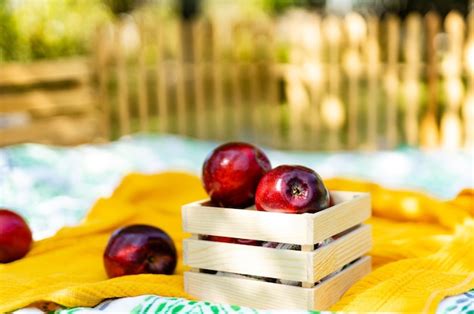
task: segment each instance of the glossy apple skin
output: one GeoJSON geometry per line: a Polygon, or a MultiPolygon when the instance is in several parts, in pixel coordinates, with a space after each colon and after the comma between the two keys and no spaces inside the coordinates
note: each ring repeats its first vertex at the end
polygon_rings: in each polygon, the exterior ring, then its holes
{"type": "Polygon", "coordinates": [[[258,186],[256,194],[256,210],[296,214],[307,213],[314,213],[320,211],[329,207],[330,201],[329,193],[321,178],[316,172],[309,168],[301,166],[287,165],[282,165],[268,172],[261,180],[258,186]]]}
{"type": "Polygon", "coordinates": [[[235,142],[222,145],[213,150],[206,159],[203,166],[202,175],[204,187],[210,197],[212,203],[217,206],[235,208],[246,208],[254,203],[256,189],[260,179],[271,169],[271,163],[263,151],[253,145],[235,142]]]}
{"type": "Polygon", "coordinates": [[[262,241],[253,240],[247,239],[236,239],[236,243],[238,244],[254,246],[260,246],[262,245],[262,241]]]}
{"type": "Polygon", "coordinates": [[[261,245],[261,241],[245,239],[231,238],[232,237],[215,236],[209,235],[203,237],[203,240],[218,242],[231,243],[241,244],[246,245],[257,246],[261,245]]]}
{"type": "Polygon", "coordinates": [[[30,228],[22,217],[14,212],[6,209],[0,209],[0,263],[8,263],[19,259],[25,256],[30,249],[32,241],[32,234],[30,228]]]}
{"type": "Polygon", "coordinates": [[[147,273],[160,274],[172,274],[176,268],[177,260],[177,254],[175,246],[171,238],[163,231],[159,228],[147,225],[132,225],[116,230],[112,235],[108,243],[103,256],[104,265],[107,275],[111,278],[121,276],[147,273]]]}
{"type": "Polygon", "coordinates": [[[209,236],[204,236],[203,239],[209,241],[219,242],[228,243],[235,243],[236,239],[234,238],[220,236],[216,236],[208,235],[209,236]]]}

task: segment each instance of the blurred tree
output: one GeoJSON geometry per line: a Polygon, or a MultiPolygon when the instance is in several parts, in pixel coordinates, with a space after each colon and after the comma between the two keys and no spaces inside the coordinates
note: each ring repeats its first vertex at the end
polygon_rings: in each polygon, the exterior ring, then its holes
{"type": "Polygon", "coordinates": [[[326,4],[326,0],[265,0],[264,6],[271,12],[277,14],[281,13],[287,9],[291,7],[302,7],[312,9],[323,9],[326,4]]]}
{"type": "Polygon", "coordinates": [[[104,2],[115,16],[119,16],[122,14],[126,14],[130,13],[142,5],[146,2],[148,1],[145,0],[104,0],[104,2]]]}
{"type": "Polygon", "coordinates": [[[201,0],[179,0],[178,2],[179,6],[178,8],[180,12],[180,14],[184,20],[191,20],[193,19],[200,14],[201,4],[201,0]]]}
{"type": "Polygon", "coordinates": [[[97,24],[111,18],[101,0],[54,0],[40,1],[0,0],[0,61],[20,60],[24,61],[33,59],[52,58],[82,54],[87,53],[92,36],[97,24]]]}
{"type": "Polygon", "coordinates": [[[9,4],[7,0],[0,0],[0,60],[9,60],[14,59],[17,50],[19,45],[18,33],[17,26],[9,8],[9,4]]]}

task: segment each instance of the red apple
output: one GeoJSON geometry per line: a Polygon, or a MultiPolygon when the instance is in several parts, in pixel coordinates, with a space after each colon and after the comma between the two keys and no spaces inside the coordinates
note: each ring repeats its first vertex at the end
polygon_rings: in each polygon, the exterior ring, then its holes
{"type": "Polygon", "coordinates": [[[329,207],[335,206],[333,205],[336,205],[334,199],[332,195],[330,194],[329,198],[330,196],[329,207]]]}
{"type": "Polygon", "coordinates": [[[208,236],[204,236],[203,239],[205,240],[217,242],[231,243],[235,243],[236,241],[236,239],[234,238],[219,236],[215,236],[209,235],[208,236]]]}
{"type": "Polygon", "coordinates": [[[6,263],[14,261],[21,258],[27,254],[31,246],[32,240],[32,234],[27,224],[21,216],[7,209],[0,209],[0,263],[6,263]]]}
{"type": "Polygon", "coordinates": [[[262,243],[261,241],[246,239],[236,239],[236,243],[244,245],[256,246],[260,246],[262,243]]]}
{"type": "Polygon", "coordinates": [[[103,256],[105,269],[110,278],[120,276],[146,273],[163,274],[173,274],[177,263],[177,255],[174,243],[167,233],[158,228],[147,225],[132,225],[116,230],[112,235],[108,243],[103,256]]]}
{"type": "Polygon", "coordinates": [[[234,243],[246,245],[259,246],[261,243],[261,241],[244,239],[233,238],[229,237],[217,236],[208,235],[203,237],[204,240],[219,242],[230,243],[234,243]]]}
{"type": "Polygon", "coordinates": [[[329,207],[330,198],[329,193],[324,184],[320,176],[313,170],[302,166],[282,165],[268,172],[261,180],[258,186],[256,194],[256,209],[263,211],[267,211],[298,214],[317,212],[329,207]]]}
{"type": "Polygon", "coordinates": [[[236,208],[244,208],[254,204],[254,198],[259,179],[272,168],[269,160],[263,152],[255,146],[245,143],[227,143],[216,148],[205,160],[202,174],[204,187],[211,199],[212,203],[218,206],[236,208]]]}

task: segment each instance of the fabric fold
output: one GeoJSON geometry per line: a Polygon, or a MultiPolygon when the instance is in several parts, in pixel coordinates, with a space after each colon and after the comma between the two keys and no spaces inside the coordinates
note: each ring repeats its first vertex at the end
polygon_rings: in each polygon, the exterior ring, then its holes
{"type": "MultiPolygon", "coordinates": [[[[53,302],[67,307],[96,305],[104,299],[151,294],[166,296],[190,298],[183,290],[182,240],[186,237],[181,228],[181,206],[186,203],[207,197],[198,178],[189,174],[168,172],[155,175],[132,174],[126,177],[111,197],[97,201],[80,225],[61,229],[55,236],[35,243],[31,251],[24,259],[8,264],[0,265],[0,312],[10,311],[43,301],[53,302]],[[139,275],[108,279],[103,267],[102,254],[110,235],[116,228],[135,223],[144,223],[157,226],[168,232],[175,242],[179,255],[179,262],[175,275],[139,275]]],[[[372,251],[374,271],[351,288],[332,309],[348,311],[374,311],[433,312],[442,298],[474,288],[474,227],[473,214],[474,194],[472,190],[465,190],[454,200],[442,201],[418,192],[389,190],[372,183],[340,179],[325,180],[329,188],[335,190],[366,191],[372,194],[374,217],[368,221],[373,226],[374,246],[372,251]]]]}

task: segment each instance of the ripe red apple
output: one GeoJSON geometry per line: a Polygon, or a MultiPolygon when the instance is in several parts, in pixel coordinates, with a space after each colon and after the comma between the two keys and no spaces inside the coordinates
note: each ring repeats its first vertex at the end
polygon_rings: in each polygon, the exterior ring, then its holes
{"type": "Polygon", "coordinates": [[[261,243],[261,241],[244,239],[233,238],[229,237],[217,236],[208,235],[203,237],[204,240],[219,242],[230,243],[234,243],[246,245],[259,246],[261,243]]]}
{"type": "Polygon", "coordinates": [[[209,154],[204,163],[202,174],[204,187],[211,199],[212,203],[218,206],[236,208],[244,208],[254,204],[254,199],[257,186],[261,177],[271,169],[271,165],[269,160],[265,154],[261,150],[254,146],[246,143],[228,143],[218,147],[209,154]]]}
{"type": "Polygon", "coordinates": [[[236,243],[244,245],[256,246],[260,246],[262,243],[262,241],[253,240],[249,239],[236,239],[236,243]]]}
{"type": "Polygon", "coordinates": [[[208,236],[204,236],[203,239],[205,240],[217,242],[231,243],[235,243],[236,241],[236,239],[234,238],[219,236],[215,236],[209,235],[208,236]]]}
{"type": "Polygon", "coordinates": [[[21,216],[7,209],[0,209],[0,263],[6,263],[14,261],[21,258],[27,254],[31,246],[32,240],[32,234],[27,224],[21,216]]]}
{"type": "Polygon", "coordinates": [[[311,169],[302,166],[282,165],[268,172],[261,180],[258,186],[256,194],[256,209],[263,211],[268,211],[297,214],[306,213],[314,213],[322,210],[328,207],[330,200],[329,193],[319,175],[311,169]]]}
{"type": "Polygon", "coordinates": [[[145,273],[164,274],[173,274],[177,263],[177,255],[174,243],[167,233],[158,228],[147,225],[132,225],[116,230],[112,235],[105,250],[103,258],[106,272],[110,278],[119,276],[145,273]]]}
{"type": "Polygon", "coordinates": [[[330,196],[329,207],[335,206],[333,205],[336,205],[334,199],[330,193],[329,198],[330,196]]]}

